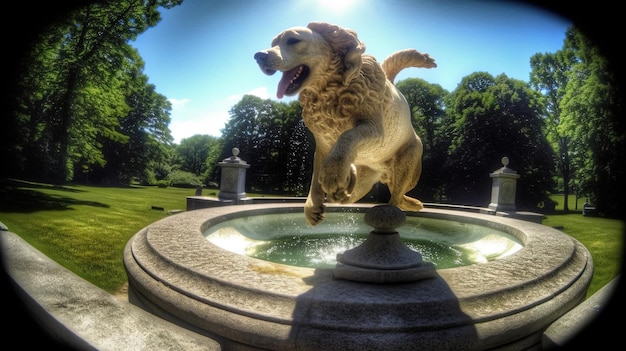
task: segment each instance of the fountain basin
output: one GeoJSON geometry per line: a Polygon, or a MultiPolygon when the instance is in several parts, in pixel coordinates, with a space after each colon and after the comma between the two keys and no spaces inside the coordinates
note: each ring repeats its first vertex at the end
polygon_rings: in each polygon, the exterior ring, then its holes
{"type": "MultiPolygon", "coordinates": [[[[373,228],[365,223],[362,208],[348,212],[340,208],[330,208],[325,213],[325,220],[314,227],[303,225],[302,212],[266,214],[262,216],[248,216],[222,221],[209,227],[203,234],[212,243],[229,251],[273,262],[296,266],[315,268],[334,268],[337,263],[336,256],[363,243],[373,228]]],[[[521,243],[516,237],[494,228],[473,224],[426,217],[408,215],[404,224],[395,228],[403,242],[411,249],[420,253],[424,261],[433,263],[439,269],[457,267],[470,264],[487,262],[513,254],[522,247],[521,243]]]]}
{"type": "MultiPolygon", "coordinates": [[[[541,333],[551,323],[583,300],[593,272],[592,257],[583,245],[558,230],[535,223],[483,214],[430,208],[406,215],[480,225],[500,230],[517,238],[524,246],[513,254],[492,261],[436,270],[436,277],[415,282],[391,284],[374,284],[335,279],[332,269],[291,266],[250,257],[227,250],[208,241],[203,234],[207,229],[225,220],[246,216],[262,216],[268,214],[302,212],[304,207],[294,204],[265,204],[217,207],[180,213],[156,222],[139,231],[128,243],[123,254],[129,282],[129,301],[159,316],[219,341],[225,349],[248,350],[266,349],[273,350],[399,350],[424,349],[435,350],[538,349],[541,344],[541,333]]],[[[365,211],[373,205],[329,206],[329,211],[365,211]]]]}

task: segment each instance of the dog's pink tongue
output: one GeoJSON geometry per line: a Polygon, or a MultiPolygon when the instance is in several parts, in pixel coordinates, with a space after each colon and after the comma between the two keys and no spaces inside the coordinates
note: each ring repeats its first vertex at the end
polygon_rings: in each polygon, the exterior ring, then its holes
{"type": "Polygon", "coordinates": [[[282,99],[292,80],[298,70],[298,67],[295,68],[290,70],[283,73],[282,77],[278,85],[277,93],[277,97],[278,99],[282,99]]]}
{"type": "Polygon", "coordinates": [[[285,77],[285,72],[278,85],[277,93],[277,97],[278,99],[282,99],[286,90],[289,85],[289,80],[286,80],[285,77]]]}
{"type": "Polygon", "coordinates": [[[284,72],[280,81],[278,85],[277,93],[277,97],[278,99],[282,99],[287,89],[290,84],[291,79],[291,75],[289,75],[289,72],[284,72]]]}

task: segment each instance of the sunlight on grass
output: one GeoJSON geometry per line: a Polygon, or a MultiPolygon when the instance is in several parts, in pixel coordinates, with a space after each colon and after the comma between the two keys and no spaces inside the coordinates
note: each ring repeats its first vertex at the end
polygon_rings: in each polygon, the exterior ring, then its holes
{"type": "MultiPolygon", "coordinates": [[[[106,291],[113,292],[125,284],[127,280],[122,259],[125,246],[132,236],[147,225],[167,216],[167,210],[186,209],[186,197],[195,194],[195,189],[144,187],[101,187],[80,185],[59,187],[46,184],[18,181],[4,181],[0,195],[4,201],[0,205],[0,221],[36,248],[57,262],[106,291]],[[165,210],[152,210],[153,205],[165,210]]],[[[594,274],[588,296],[609,282],[620,273],[624,243],[624,223],[618,220],[582,216],[579,210],[566,213],[560,212],[546,216],[543,225],[561,228],[564,232],[581,242],[591,252],[594,263],[594,274]]],[[[575,207],[574,198],[570,197],[569,206],[572,211],[575,207]]],[[[205,194],[217,194],[217,190],[204,190],[205,194]]],[[[561,201],[556,210],[563,207],[561,201]]],[[[557,195],[554,200],[560,201],[557,195]]]]}
{"type": "Polygon", "coordinates": [[[80,276],[107,291],[113,292],[126,283],[126,277],[122,259],[125,245],[135,233],[149,224],[167,216],[167,211],[173,209],[186,209],[186,196],[194,195],[196,189],[144,187],[104,187],[72,186],[56,187],[34,183],[18,182],[9,199],[0,209],[0,221],[36,248],[51,258],[80,276]],[[40,193],[37,198],[29,197],[30,204],[23,202],[24,193],[29,194],[33,191],[40,193]],[[152,206],[161,207],[165,210],[152,210],[152,206]],[[17,206],[11,206],[12,201],[17,202],[17,206]]]}
{"type": "MultiPolygon", "coordinates": [[[[582,243],[591,253],[594,265],[594,273],[587,296],[589,296],[620,274],[623,262],[624,244],[624,231],[626,227],[622,220],[582,216],[582,205],[579,200],[579,210],[573,210],[575,205],[574,198],[570,197],[568,203],[571,212],[559,212],[548,215],[542,224],[560,229],[582,243]]],[[[562,210],[563,197],[553,196],[558,203],[557,210],[562,210]]]]}

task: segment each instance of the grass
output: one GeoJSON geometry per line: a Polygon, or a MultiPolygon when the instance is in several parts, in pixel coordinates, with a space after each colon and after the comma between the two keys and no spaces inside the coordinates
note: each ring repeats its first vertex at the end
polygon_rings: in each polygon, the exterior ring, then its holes
{"type": "Polygon", "coordinates": [[[122,259],[124,247],[133,235],[145,226],[166,216],[168,210],[186,209],[186,196],[195,195],[195,189],[147,187],[138,186],[126,187],[103,187],[78,185],[60,186],[13,180],[5,181],[1,183],[0,197],[4,199],[0,205],[0,222],[4,223],[11,231],[19,235],[33,246],[60,264],[106,291],[112,292],[120,288],[127,281],[122,259]],[[164,209],[155,211],[152,206],[164,209]]]}
{"type": "MultiPolygon", "coordinates": [[[[16,180],[0,180],[0,221],[33,246],[54,260],[88,281],[109,292],[113,293],[123,286],[127,280],[122,259],[124,247],[133,235],[145,226],[167,216],[169,210],[186,209],[186,196],[195,195],[195,189],[146,187],[142,186],[118,187],[107,187],[76,185],[60,186],[16,180]]],[[[557,212],[548,216],[543,223],[549,226],[562,227],[564,232],[577,239],[589,249],[594,261],[595,269],[588,296],[606,284],[620,273],[623,248],[623,238],[624,222],[617,220],[595,217],[585,217],[581,215],[582,201],[578,211],[562,212],[562,205],[557,205],[557,212]]],[[[217,190],[204,190],[205,195],[217,195],[217,190]]],[[[554,196],[557,203],[562,204],[562,197],[554,196]]],[[[575,209],[572,201],[569,209],[575,209]]]]}
{"type": "Polygon", "coordinates": [[[579,241],[590,251],[594,265],[594,272],[587,296],[588,297],[616,277],[621,271],[624,249],[624,222],[620,220],[587,216],[582,216],[582,206],[584,199],[578,199],[578,209],[576,209],[574,197],[568,197],[568,206],[571,211],[563,212],[563,195],[555,195],[551,198],[557,202],[556,213],[547,215],[542,224],[547,226],[556,227],[579,241]]]}

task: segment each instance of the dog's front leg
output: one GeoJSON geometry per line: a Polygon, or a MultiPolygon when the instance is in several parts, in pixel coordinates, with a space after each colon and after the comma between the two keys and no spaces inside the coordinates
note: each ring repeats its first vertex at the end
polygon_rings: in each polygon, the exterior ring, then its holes
{"type": "Polygon", "coordinates": [[[309,194],[308,194],[304,209],[305,217],[309,225],[314,226],[324,219],[324,203],[325,195],[319,180],[319,174],[324,154],[317,149],[314,156],[313,173],[309,194]]]}
{"type": "Polygon", "coordinates": [[[322,190],[326,195],[328,202],[345,203],[355,202],[350,197],[356,183],[356,168],[353,164],[357,156],[357,150],[375,146],[382,137],[379,137],[378,129],[369,124],[362,124],[351,129],[343,133],[338,139],[336,143],[323,161],[319,176],[319,180],[321,184],[322,190]]]}

